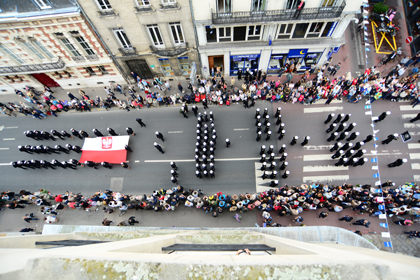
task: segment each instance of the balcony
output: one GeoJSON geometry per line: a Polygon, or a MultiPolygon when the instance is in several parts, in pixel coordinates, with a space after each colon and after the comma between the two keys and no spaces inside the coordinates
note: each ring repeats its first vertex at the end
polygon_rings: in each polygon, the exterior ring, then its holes
{"type": "Polygon", "coordinates": [[[282,21],[305,20],[319,20],[333,18],[339,18],[346,5],[344,0],[340,6],[329,7],[309,8],[304,8],[300,13],[298,17],[296,13],[297,9],[270,10],[266,11],[251,11],[243,12],[221,13],[212,13],[212,23],[215,24],[247,23],[252,23],[275,22],[282,21]]]}
{"type": "Polygon", "coordinates": [[[64,62],[59,58],[57,62],[50,63],[34,64],[26,65],[14,66],[10,66],[0,67],[0,75],[5,74],[32,74],[42,72],[60,71],[66,68],[66,66],[64,62]]]}
{"type": "Polygon", "coordinates": [[[172,3],[168,4],[160,4],[160,11],[172,10],[177,9],[181,9],[181,8],[178,3],[172,3]]]}
{"type": "Polygon", "coordinates": [[[188,51],[188,43],[184,44],[186,45],[181,45],[181,46],[170,49],[163,49],[157,48],[154,46],[149,46],[152,52],[157,55],[163,57],[172,57],[177,56],[184,53],[188,51]]]}
{"type": "Polygon", "coordinates": [[[99,57],[96,55],[89,55],[85,56],[86,59],[91,61],[92,60],[99,60],[99,57]]]}
{"type": "Polygon", "coordinates": [[[124,55],[122,56],[131,56],[136,55],[136,49],[135,47],[131,47],[129,48],[121,48],[117,49],[124,55]]]}
{"type": "Polygon", "coordinates": [[[155,10],[152,5],[144,5],[140,6],[135,6],[135,7],[136,12],[134,13],[141,13],[150,12],[154,12],[155,10]]]}
{"type": "Polygon", "coordinates": [[[100,18],[105,17],[117,16],[118,14],[115,10],[111,9],[106,9],[108,10],[101,10],[97,11],[100,18]]]}
{"type": "Polygon", "coordinates": [[[76,57],[71,57],[73,61],[80,62],[81,61],[85,61],[85,57],[81,56],[74,56],[76,57]]]}

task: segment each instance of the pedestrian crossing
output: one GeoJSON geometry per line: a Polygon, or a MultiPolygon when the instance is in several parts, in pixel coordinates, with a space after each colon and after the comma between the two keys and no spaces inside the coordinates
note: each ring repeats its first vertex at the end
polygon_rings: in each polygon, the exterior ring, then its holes
{"type": "MultiPolygon", "coordinates": [[[[399,108],[401,112],[401,116],[404,123],[403,125],[406,130],[408,130],[412,138],[407,144],[409,152],[409,157],[411,168],[415,173],[419,174],[420,170],[420,143],[418,143],[420,132],[420,122],[410,123],[410,120],[416,117],[419,111],[419,108],[414,108],[410,105],[400,105],[399,108]],[[407,112],[409,111],[416,111],[414,112],[407,112]]],[[[418,183],[420,180],[420,175],[413,175],[413,180],[418,183]]]]}

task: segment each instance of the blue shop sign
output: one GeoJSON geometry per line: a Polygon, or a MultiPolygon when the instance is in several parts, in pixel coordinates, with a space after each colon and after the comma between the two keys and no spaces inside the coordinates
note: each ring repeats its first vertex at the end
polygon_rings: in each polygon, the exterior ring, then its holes
{"type": "Polygon", "coordinates": [[[281,56],[275,55],[277,56],[272,56],[271,59],[283,59],[283,56],[281,56]]]}
{"type": "Polygon", "coordinates": [[[308,51],[308,49],[291,49],[288,54],[288,58],[301,58],[305,57],[308,51]]]}
{"type": "Polygon", "coordinates": [[[157,59],[160,61],[170,60],[167,58],[163,58],[161,59],[157,59]]]}
{"type": "Polygon", "coordinates": [[[250,59],[255,59],[261,56],[259,55],[261,54],[252,54],[250,55],[237,55],[231,56],[231,60],[232,58],[235,62],[236,60],[237,59],[245,59],[243,58],[250,59]]]}
{"type": "Polygon", "coordinates": [[[188,57],[178,57],[178,59],[188,59],[188,57]]]}

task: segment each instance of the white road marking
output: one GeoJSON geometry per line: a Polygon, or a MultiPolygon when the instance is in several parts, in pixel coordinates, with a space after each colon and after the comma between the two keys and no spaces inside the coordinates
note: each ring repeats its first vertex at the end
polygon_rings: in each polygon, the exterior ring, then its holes
{"type": "Polygon", "coordinates": [[[335,99],[331,101],[330,104],[334,104],[343,103],[343,100],[342,99],[340,100],[335,99]]]}
{"type": "Polygon", "coordinates": [[[413,170],[420,170],[420,163],[412,163],[411,166],[413,170]]]}
{"type": "Polygon", "coordinates": [[[343,107],[331,106],[327,106],[329,107],[322,107],[308,108],[304,108],[304,113],[316,113],[327,112],[342,111],[343,109],[343,107]]]}
{"type": "Polygon", "coordinates": [[[381,232],[381,237],[386,238],[390,238],[390,233],[388,232],[381,232]]]}
{"type": "Polygon", "coordinates": [[[7,166],[11,165],[11,163],[0,163],[0,166],[7,166]]]}
{"type": "Polygon", "coordinates": [[[401,111],[412,111],[419,110],[419,108],[412,108],[412,106],[408,105],[401,105],[400,108],[401,111]]]}
{"type": "Polygon", "coordinates": [[[18,126],[15,126],[11,127],[3,127],[3,129],[14,129],[18,128],[18,126]]]}
{"type": "Polygon", "coordinates": [[[402,153],[400,152],[398,153],[379,153],[363,154],[366,156],[383,156],[402,155],[402,153]]]}
{"type": "Polygon", "coordinates": [[[336,175],[334,176],[313,176],[303,177],[303,182],[324,182],[341,181],[346,181],[350,179],[349,175],[336,175]]]}
{"type": "Polygon", "coordinates": [[[413,177],[414,181],[415,181],[419,182],[420,180],[420,175],[413,175],[413,177]]]}
{"type": "Polygon", "coordinates": [[[4,126],[0,126],[0,130],[1,132],[4,128],[4,126]]]}
{"type": "Polygon", "coordinates": [[[414,118],[417,114],[403,114],[401,115],[403,119],[410,119],[414,118]]]}
{"type": "Polygon", "coordinates": [[[304,146],[304,150],[324,150],[328,149],[328,150],[332,148],[334,146],[332,145],[324,145],[316,146],[306,145],[308,146],[304,146]]]}
{"type": "Polygon", "coordinates": [[[338,166],[334,166],[329,165],[325,166],[304,166],[303,168],[303,172],[315,172],[332,171],[339,171],[348,170],[349,168],[350,167],[338,166]]]}
{"type": "Polygon", "coordinates": [[[162,163],[174,161],[175,162],[192,162],[196,161],[192,159],[187,159],[183,160],[177,159],[179,160],[145,160],[145,163],[162,163]]]}
{"type": "Polygon", "coordinates": [[[404,128],[420,128],[420,124],[410,123],[404,123],[404,128]]]}
{"type": "Polygon", "coordinates": [[[168,133],[183,133],[183,131],[168,131],[168,133]]]}
{"type": "Polygon", "coordinates": [[[410,135],[412,136],[416,136],[420,135],[420,132],[413,132],[409,131],[410,135]]]}
{"type": "Polygon", "coordinates": [[[378,120],[380,118],[376,117],[372,117],[372,119],[371,117],[372,121],[378,120]]]}
{"type": "MultiPolygon", "coordinates": [[[[161,163],[174,161],[175,162],[193,162],[196,160],[192,159],[172,159],[168,160],[146,160],[143,162],[148,163],[161,163]]],[[[258,157],[254,157],[256,158],[235,158],[215,159],[215,161],[258,161],[262,158],[258,157]]],[[[275,159],[279,159],[279,157],[275,157],[275,159]]]]}
{"type": "Polygon", "coordinates": [[[377,151],[375,150],[371,150],[371,154],[376,155],[377,153],[377,151]]]}
{"type": "Polygon", "coordinates": [[[9,148],[0,148],[0,150],[9,150],[9,148]]]}
{"type": "Polygon", "coordinates": [[[372,111],[367,111],[366,110],[365,115],[372,115],[372,111]]]}
{"type": "Polygon", "coordinates": [[[15,138],[3,138],[4,141],[11,141],[15,140],[15,138]]]}
{"type": "Polygon", "coordinates": [[[136,163],[140,162],[140,160],[135,160],[136,163]]]}
{"type": "Polygon", "coordinates": [[[372,166],[372,170],[378,170],[378,166],[372,166]]]}
{"type": "Polygon", "coordinates": [[[420,159],[420,153],[410,153],[409,155],[410,159],[420,159]]]}
{"type": "Polygon", "coordinates": [[[313,161],[330,160],[335,160],[331,158],[332,154],[319,154],[317,155],[304,155],[303,160],[304,161],[313,161]]]}
{"type": "Polygon", "coordinates": [[[408,149],[420,149],[420,144],[413,143],[409,143],[408,145],[408,149]]]}
{"type": "Polygon", "coordinates": [[[249,130],[249,128],[235,128],[234,131],[245,131],[249,130]]]}

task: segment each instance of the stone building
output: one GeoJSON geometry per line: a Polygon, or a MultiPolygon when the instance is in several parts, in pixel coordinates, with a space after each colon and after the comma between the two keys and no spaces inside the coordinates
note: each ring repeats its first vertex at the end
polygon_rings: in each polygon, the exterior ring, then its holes
{"type": "Polygon", "coordinates": [[[361,0],[305,0],[305,6],[298,8],[302,0],[192,0],[198,40],[198,46],[204,74],[209,74],[209,68],[216,67],[221,67],[225,76],[236,75],[239,69],[243,71],[248,68],[253,69],[261,69],[269,74],[277,74],[287,59],[294,59],[296,64],[300,63],[300,71],[310,69],[313,64],[322,64],[345,43],[344,32],[356,13],[360,12],[361,0]]]}
{"type": "Polygon", "coordinates": [[[196,67],[200,64],[196,48],[196,42],[189,0],[77,0],[90,19],[123,69],[126,75],[134,82],[131,72],[135,72],[142,78],[151,78],[157,76],[171,80],[184,80],[194,76],[196,67]]]}
{"type": "Polygon", "coordinates": [[[15,88],[21,90],[27,85],[41,90],[44,85],[51,87],[60,87],[67,89],[95,86],[111,82],[123,83],[124,79],[104,47],[95,35],[92,28],[81,14],[77,5],[70,0],[16,0],[12,1],[0,1],[0,93],[13,93],[15,88]]]}

